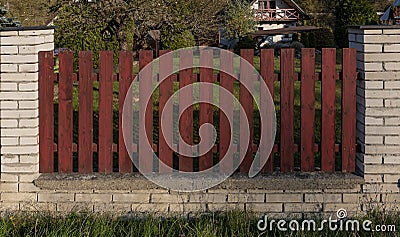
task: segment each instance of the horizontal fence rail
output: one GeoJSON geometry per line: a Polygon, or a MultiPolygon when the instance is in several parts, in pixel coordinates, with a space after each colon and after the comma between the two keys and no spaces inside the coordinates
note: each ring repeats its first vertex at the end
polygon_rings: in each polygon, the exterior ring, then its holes
{"type": "MultiPolygon", "coordinates": [[[[190,68],[171,75],[174,64],[192,66],[194,56],[190,52],[181,54],[178,62],[173,62],[172,57],[164,57],[159,64],[165,65],[157,77],[169,76],[159,87],[153,95],[153,103],[140,103],[139,108],[127,107],[134,115],[137,109],[146,111],[145,119],[139,117],[139,124],[149,136],[135,135],[127,140],[133,151],[132,158],[136,158],[140,143],[148,139],[160,160],[169,167],[165,170],[158,170],[152,151],[139,154],[150,160],[141,167],[134,167],[123,140],[122,123],[123,102],[135,77],[132,52],[119,52],[119,66],[113,66],[113,53],[108,51],[99,52],[99,70],[94,70],[93,52],[83,51],[78,56],[78,67],[74,67],[74,54],[70,52],[61,52],[58,58],[58,72],[55,72],[55,60],[52,52],[39,52],[40,150],[40,173],[90,173],[94,172],[105,173],[117,172],[122,173],[136,172],[137,168],[151,172],[171,172],[172,168],[181,171],[198,171],[206,169],[217,163],[227,152],[231,137],[228,118],[233,115],[233,110],[224,114],[209,104],[190,106],[184,111],[176,127],[185,142],[189,144],[199,143],[198,127],[208,122],[215,125],[218,134],[217,142],[211,150],[198,159],[191,159],[175,152],[180,146],[174,138],[163,136],[161,129],[161,114],[166,113],[165,119],[172,120],[172,111],[163,111],[167,101],[176,90],[197,82],[207,82],[217,84],[237,96],[246,113],[250,126],[250,144],[245,152],[245,157],[238,171],[244,173],[248,172],[253,161],[255,152],[259,147],[259,138],[261,126],[271,126],[271,124],[260,125],[259,113],[254,108],[254,101],[247,90],[233,78],[225,73],[205,68],[197,70],[190,68]],[[167,143],[172,143],[174,147],[169,147],[167,143]]],[[[259,72],[275,101],[277,117],[277,137],[270,158],[262,169],[262,173],[300,171],[355,172],[356,140],[356,53],[354,49],[342,49],[341,68],[337,67],[336,49],[322,49],[322,55],[317,55],[314,49],[302,49],[301,59],[296,59],[294,49],[282,49],[278,62],[272,49],[262,49],[259,58],[259,72]],[[321,58],[320,70],[316,64],[317,56],[321,58]]],[[[153,52],[144,50],[139,53],[139,71],[153,61],[153,52]]],[[[179,94],[179,110],[192,103],[193,93],[187,92],[179,94]]],[[[139,101],[143,94],[152,91],[152,81],[139,80],[139,101]]],[[[253,65],[255,64],[254,50],[241,50],[240,56],[253,65]]],[[[234,59],[228,57],[220,61],[220,67],[226,71],[232,71],[234,59]]],[[[200,98],[213,98],[213,91],[206,91],[200,87],[200,98]]],[[[218,169],[222,172],[231,168],[234,164],[225,164],[218,169]]],[[[199,59],[206,63],[213,63],[212,55],[199,59]]],[[[241,80],[259,80],[259,78],[240,75],[241,80]]],[[[222,98],[220,103],[233,103],[222,98]]],[[[168,51],[161,51],[160,56],[168,53],[168,51]]],[[[261,100],[261,106],[266,105],[261,100]]]]}

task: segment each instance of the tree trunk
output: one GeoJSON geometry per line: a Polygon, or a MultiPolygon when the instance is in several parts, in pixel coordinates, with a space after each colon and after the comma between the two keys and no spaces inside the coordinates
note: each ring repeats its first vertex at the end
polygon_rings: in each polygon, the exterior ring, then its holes
{"type": "Polygon", "coordinates": [[[121,26],[118,30],[117,35],[117,40],[119,44],[121,52],[122,51],[126,51],[130,50],[128,48],[128,43],[124,32],[121,26]]]}

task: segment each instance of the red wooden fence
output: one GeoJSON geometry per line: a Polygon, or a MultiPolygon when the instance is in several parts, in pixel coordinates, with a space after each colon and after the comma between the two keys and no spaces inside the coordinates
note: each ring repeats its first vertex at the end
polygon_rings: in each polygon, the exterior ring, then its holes
{"type": "MultiPolygon", "coordinates": [[[[40,114],[40,172],[45,173],[59,172],[64,173],[90,173],[96,171],[103,173],[119,172],[124,173],[133,172],[134,168],[123,142],[113,142],[113,104],[116,100],[113,93],[113,84],[118,82],[119,120],[117,124],[121,125],[123,101],[134,77],[132,52],[121,52],[119,56],[119,73],[114,74],[112,52],[105,51],[100,53],[98,74],[93,71],[92,52],[79,52],[79,72],[73,73],[73,53],[64,51],[59,57],[59,73],[54,73],[54,60],[52,52],[39,52],[40,114]],[[98,144],[94,143],[93,98],[93,85],[95,81],[99,81],[98,132],[98,144]],[[79,115],[74,117],[73,108],[73,97],[74,85],[78,87],[79,115]],[[58,83],[58,114],[54,115],[54,88],[58,83]],[[73,143],[73,135],[74,120],[78,121],[78,144],[73,143]],[[58,124],[55,131],[54,117],[58,117],[58,124]],[[115,153],[118,153],[118,163],[113,158],[115,153]],[[94,162],[94,156],[97,152],[97,162],[94,162]],[[55,132],[59,135],[55,141],[55,132]]],[[[302,49],[301,73],[295,73],[294,49],[282,49],[280,61],[280,73],[274,73],[274,51],[269,49],[261,50],[260,63],[260,73],[274,99],[276,81],[280,84],[279,112],[280,138],[262,171],[266,173],[276,170],[287,172],[298,170],[306,172],[318,170],[329,172],[337,171],[337,154],[340,154],[341,172],[355,172],[356,132],[356,52],[352,49],[343,49],[342,72],[336,72],[336,49],[322,49],[321,72],[316,72],[315,49],[302,49]],[[300,81],[300,142],[295,145],[295,81],[300,81]],[[321,121],[316,121],[316,81],[321,81],[321,121]],[[337,143],[335,119],[341,112],[341,143],[337,143]],[[336,83],[341,80],[341,107],[336,109],[336,83]],[[315,144],[316,124],[321,123],[320,144],[315,144]],[[300,162],[296,165],[296,153],[300,162]]],[[[172,111],[163,111],[166,102],[174,91],[173,84],[178,82],[180,88],[197,81],[208,82],[220,82],[220,86],[231,92],[235,90],[233,78],[224,73],[213,75],[213,70],[202,68],[198,76],[190,68],[170,77],[159,86],[159,111],[170,115],[172,111]]],[[[213,165],[213,154],[219,151],[219,160],[225,155],[230,141],[230,129],[228,119],[234,113],[220,114],[218,122],[213,119],[213,106],[200,104],[199,123],[219,123],[220,142],[200,159],[198,170],[204,170],[213,165]]],[[[248,173],[258,146],[253,139],[256,128],[253,124],[254,111],[251,93],[241,85],[239,99],[249,119],[251,132],[250,144],[245,152],[245,157],[240,167],[240,172],[248,173]]],[[[158,141],[153,141],[150,134],[149,140],[153,145],[154,151],[158,152],[160,160],[171,168],[159,172],[170,172],[174,165],[174,152],[167,144],[167,139],[172,144],[172,137],[164,137],[160,128],[158,141]]],[[[193,108],[189,107],[182,115],[179,125],[182,138],[189,144],[193,144],[193,108]]],[[[153,121],[152,104],[140,103],[140,110],[147,108],[146,119],[139,117],[139,126],[144,126],[146,133],[153,134],[153,121]]],[[[180,171],[191,171],[195,169],[193,160],[179,155],[176,165],[180,171]]],[[[221,69],[230,72],[233,68],[233,56],[221,53],[221,69]]],[[[141,51],[139,59],[140,70],[153,60],[153,51],[141,51]]],[[[183,51],[180,56],[180,68],[191,65],[193,58],[193,51],[183,51]]],[[[164,66],[159,76],[168,75],[172,72],[173,61],[171,57],[161,59],[163,65],[170,65],[171,71],[164,66]]],[[[180,108],[184,108],[186,103],[191,103],[192,94],[180,93],[180,108]]],[[[241,56],[253,65],[254,50],[241,50],[241,56]]],[[[140,91],[147,92],[152,90],[151,81],[140,80],[140,91]]],[[[212,64],[212,54],[200,54],[200,62],[212,64]]],[[[151,162],[146,162],[141,169],[150,172],[153,168],[151,162]]],[[[205,98],[213,96],[212,91],[202,91],[199,96],[205,98]]],[[[226,164],[220,167],[221,172],[230,170],[233,164],[226,164]]],[[[152,151],[145,151],[146,159],[153,160],[152,151]]],[[[118,129],[118,140],[123,141],[122,129],[118,129]]],[[[222,99],[221,103],[233,104],[233,101],[222,99]]],[[[149,139],[145,136],[139,135],[139,144],[144,139],[149,139]]],[[[139,147],[129,140],[135,152],[139,147]]],[[[253,78],[246,75],[239,75],[243,78],[253,78]]],[[[172,122],[172,117],[164,117],[172,122]]],[[[168,52],[162,50],[161,55],[168,52]]]]}

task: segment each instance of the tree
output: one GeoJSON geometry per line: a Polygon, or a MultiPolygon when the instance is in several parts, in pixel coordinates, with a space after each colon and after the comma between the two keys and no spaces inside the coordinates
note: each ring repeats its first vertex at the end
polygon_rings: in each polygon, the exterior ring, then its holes
{"type": "MultiPolygon", "coordinates": [[[[176,41],[183,32],[185,37],[193,35],[198,44],[210,44],[216,42],[218,29],[221,23],[222,17],[220,14],[230,0],[154,0],[150,1],[146,0],[119,0],[97,1],[91,3],[84,1],[72,1],[64,0],[54,8],[57,13],[57,18],[54,25],[59,26],[57,30],[59,47],[65,47],[70,44],[76,48],[83,36],[85,44],[94,45],[93,40],[86,37],[90,36],[97,41],[102,38],[100,34],[117,43],[120,50],[134,50],[135,52],[148,46],[148,32],[151,30],[161,30],[163,41],[176,41]],[[67,40],[69,44],[65,44],[67,40]]],[[[82,47],[80,50],[88,48],[82,47]]]]}
{"type": "Polygon", "coordinates": [[[192,33],[188,30],[184,30],[178,34],[171,34],[171,32],[166,29],[165,28],[162,32],[163,37],[162,38],[162,45],[163,49],[171,50],[175,50],[181,48],[192,47],[196,45],[195,39],[192,33]]]}
{"type": "Polygon", "coordinates": [[[0,0],[1,4],[0,5],[5,5],[9,11],[7,16],[11,18],[16,18],[21,20],[21,24],[25,26],[39,26],[45,25],[50,21],[52,17],[49,13],[49,7],[57,0],[38,0],[32,1],[10,0],[0,0]]]}
{"type": "MultiPolygon", "coordinates": [[[[72,3],[63,4],[58,7],[57,13],[58,13],[54,23],[57,26],[55,34],[55,46],[58,48],[68,48],[75,52],[78,52],[84,50],[88,50],[93,51],[95,66],[98,61],[98,52],[101,50],[107,50],[118,51],[120,47],[117,40],[113,38],[108,41],[103,39],[102,31],[108,26],[106,22],[93,21],[89,20],[94,14],[90,6],[82,2],[70,2],[72,3]]],[[[117,54],[115,54],[113,58],[117,59],[117,54]]]]}
{"type": "Polygon", "coordinates": [[[309,25],[333,29],[335,24],[335,17],[334,13],[335,9],[335,0],[297,0],[296,1],[308,15],[308,19],[305,19],[304,22],[305,25],[309,25]]]}
{"type": "Polygon", "coordinates": [[[191,6],[189,1],[170,1],[167,3],[168,11],[168,18],[163,25],[161,29],[161,41],[163,49],[175,50],[175,49],[194,46],[196,44],[194,36],[189,29],[191,28],[187,23],[186,17],[190,15],[191,11],[191,6]]]}
{"type": "Polygon", "coordinates": [[[254,16],[254,11],[252,10],[249,2],[241,0],[233,0],[227,7],[224,13],[224,22],[223,27],[225,32],[225,36],[232,39],[237,38],[242,38],[255,31],[256,23],[254,16]]]}
{"type": "Polygon", "coordinates": [[[212,45],[217,43],[218,37],[218,32],[220,27],[223,22],[224,16],[223,12],[228,5],[230,0],[187,0],[190,2],[190,6],[191,12],[186,16],[186,24],[188,24],[190,30],[194,36],[196,40],[198,45],[212,45]]]}
{"type": "Polygon", "coordinates": [[[0,7],[0,27],[17,27],[21,25],[20,21],[18,21],[13,18],[6,17],[6,15],[8,11],[5,7],[0,7]]]}
{"type": "Polygon", "coordinates": [[[348,47],[347,27],[351,25],[363,25],[378,24],[378,17],[377,12],[374,6],[367,0],[356,0],[358,1],[350,0],[339,0],[336,5],[336,9],[335,13],[336,17],[335,34],[336,41],[339,47],[348,47]]]}
{"type": "Polygon", "coordinates": [[[100,38],[106,38],[107,40],[116,41],[120,50],[129,50],[129,43],[135,43],[130,46],[134,49],[140,49],[145,43],[145,39],[148,31],[160,27],[164,18],[165,8],[160,4],[161,0],[150,1],[144,0],[110,0],[106,1],[87,2],[85,1],[64,1],[56,7],[57,17],[54,24],[59,27],[58,33],[60,37],[70,36],[74,34],[80,34],[84,37],[88,34],[94,33],[100,38]]]}
{"type": "Polygon", "coordinates": [[[377,10],[382,12],[386,10],[388,6],[389,6],[393,5],[394,1],[395,0],[374,0],[376,1],[372,1],[374,2],[374,6],[375,6],[377,10]]]}
{"type": "Polygon", "coordinates": [[[199,45],[213,45],[217,43],[218,31],[224,20],[224,15],[223,13],[229,4],[229,0],[165,0],[164,3],[167,7],[167,11],[165,17],[165,21],[163,22],[161,40],[163,44],[164,48],[173,49],[183,47],[193,46],[197,43],[199,45]]]}

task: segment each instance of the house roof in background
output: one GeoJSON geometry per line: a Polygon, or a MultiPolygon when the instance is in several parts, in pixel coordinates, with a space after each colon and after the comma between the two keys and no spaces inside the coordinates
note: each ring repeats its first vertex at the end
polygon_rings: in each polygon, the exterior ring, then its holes
{"type": "MultiPolygon", "coordinates": [[[[308,16],[307,15],[305,12],[295,1],[291,0],[281,0],[284,2],[288,5],[292,7],[298,11],[298,12],[304,16],[308,16]]],[[[253,4],[259,0],[254,0],[250,3],[253,4]]],[[[396,0],[399,1],[400,1],[400,0],[396,0]]]]}

